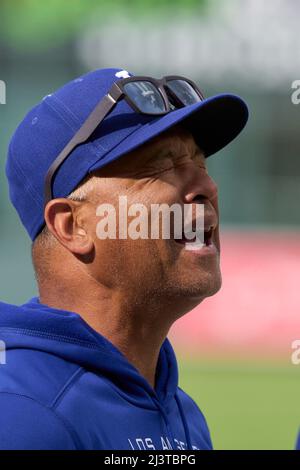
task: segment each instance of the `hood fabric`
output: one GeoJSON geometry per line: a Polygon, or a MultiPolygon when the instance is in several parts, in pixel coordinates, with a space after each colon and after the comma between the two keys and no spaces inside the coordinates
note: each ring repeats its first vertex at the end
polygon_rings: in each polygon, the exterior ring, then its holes
{"type": "Polygon", "coordinates": [[[205,418],[194,401],[178,386],[178,371],[176,357],[167,337],[160,350],[156,373],[156,385],[154,390],[139,372],[113,344],[94,330],[76,313],[51,308],[40,303],[37,297],[22,306],[16,306],[0,303],[0,344],[6,349],[0,353],[0,449],[99,449],[126,450],[211,449],[212,445],[205,418]]]}
{"type": "Polygon", "coordinates": [[[299,431],[296,444],[296,450],[300,450],[300,431],[299,431]]]}

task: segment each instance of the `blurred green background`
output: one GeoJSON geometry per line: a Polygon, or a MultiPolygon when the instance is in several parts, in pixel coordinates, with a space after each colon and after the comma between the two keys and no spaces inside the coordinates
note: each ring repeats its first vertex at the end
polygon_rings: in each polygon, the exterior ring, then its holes
{"type": "Polygon", "coordinates": [[[218,359],[204,361],[200,359],[182,360],[180,367],[180,379],[182,388],[191,395],[201,408],[208,422],[213,443],[215,449],[232,449],[237,450],[254,449],[265,450],[292,449],[295,444],[297,430],[299,426],[299,412],[297,408],[299,399],[299,372],[295,366],[283,364],[279,362],[243,361],[218,358],[218,359]]]}
{"type": "MultiPolygon", "coordinates": [[[[208,162],[209,170],[219,186],[222,230],[231,229],[282,232],[281,243],[285,247],[285,231],[299,237],[300,212],[298,207],[300,175],[300,147],[299,130],[300,108],[291,103],[291,83],[298,78],[299,64],[298,26],[299,4],[293,1],[227,0],[133,0],[109,2],[105,0],[75,0],[71,2],[27,0],[0,0],[0,79],[6,83],[6,105],[0,105],[0,152],[0,205],[1,227],[0,264],[0,299],[7,302],[20,303],[37,294],[30,256],[30,242],[9,202],[5,171],[6,151],[10,136],[26,112],[44,96],[75,77],[91,69],[113,66],[125,68],[137,74],[160,76],[169,73],[183,74],[198,82],[206,96],[227,91],[242,95],[249,105],[250,119],[247,131],[230,146],[208,162]]],[[[192,359],[179,349],[181,386],[195,399],[206,415],[216,449],[280,449],[293,447],[300,419],[299,392],[299,369],[291,364],[289,357],[254,358],[250,350],[247,362],[222,353],[221,347],[210,359],[200,354],[192,359]]],[[[256,270],[264,270],[263,262],[256,270]]],[[[257,297],[257,309],[261,301],[257,297]]]]}

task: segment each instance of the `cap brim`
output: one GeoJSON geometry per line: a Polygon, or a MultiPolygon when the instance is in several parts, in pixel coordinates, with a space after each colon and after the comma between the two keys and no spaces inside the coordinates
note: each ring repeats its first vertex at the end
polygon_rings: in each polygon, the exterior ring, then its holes
{"type": "Polygon", "coordinates": [[[182,123],[193,135],[198,145],[207,157],[219,151],[232,141],[243,129],[248,119],[248,109],[246,104],[242,99],[235,95],[231,94],[222,94],[214,96],[203,101],[171,112],[142,125],[99,160],[90,167],[90,172],[100,168],[135,149],[177,124],[182,123]]]}

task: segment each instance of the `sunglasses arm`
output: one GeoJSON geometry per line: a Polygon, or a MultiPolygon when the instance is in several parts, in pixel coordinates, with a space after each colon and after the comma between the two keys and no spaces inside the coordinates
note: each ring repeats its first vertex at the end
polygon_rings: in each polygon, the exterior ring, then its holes
{"type": "Polygon", "coordinates": [[[45,180],[44,195],[44,202],[45,206],[52,198],[52,180],[54,175],[58,169],[63,163],[71,152],[73,151],[75,147],[84,142],[89,138],[98,126],[108,114],[112,111],[118,100],[122,95],[123,93],[118,86],[113,86],[106,96],[104,96],[94,109],[80,128],[54,161],[48,170],[45,180]]]}

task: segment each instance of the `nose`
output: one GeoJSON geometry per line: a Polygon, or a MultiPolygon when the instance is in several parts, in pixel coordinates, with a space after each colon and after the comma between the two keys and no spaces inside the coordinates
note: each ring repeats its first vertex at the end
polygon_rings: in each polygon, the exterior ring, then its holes
{"type": "Polygon", "coordinates": [[[206,169],[197,167],[194,167],[189,176],[184,192],[184,203],[200,202],[205,203],[211,202],[214,207],[217,208],[218,193],[218,189],[217,185],[213,179],[209,176],[206,169]]]}

